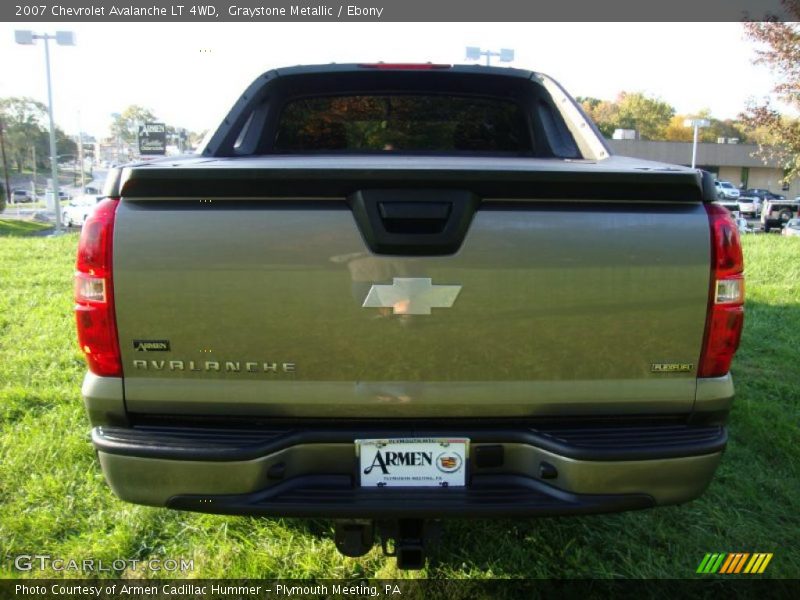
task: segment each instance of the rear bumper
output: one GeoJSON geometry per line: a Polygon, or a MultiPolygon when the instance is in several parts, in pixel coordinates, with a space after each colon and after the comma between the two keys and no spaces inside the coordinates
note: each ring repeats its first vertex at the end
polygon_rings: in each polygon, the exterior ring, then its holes
{"type": "Polygon", "coordinates": [[[204,496],[200,495],[179,495],[170,499],[166,506],[177,509],[226,514],[298,517],[371,518],[513,517],[552,516],[605,513],[654,507],[654,499],[645,494],[625,494],[609,495],[568,493],[529,477],[510,475],[480,475],[473,476],[468,488],[393,489],[361,488],[354,487],[350,476],[310,476],[298,477],[254,494],[204,496]]]}
{"type": "Polygon", "coordinates": [[[212,513],[307,517],[384,518],[494,516],[515,517],[616,512],[687,501],[699,495],[707,486],[720,461],[727,439],[725,428],[719,425],[698,427],[674,424],[608,425],[537,428],[490,427],[449,429],[382,427],[312,427],[271,430],[149,426],[131,427],[96,427],[91,434],[107,481],[118,497],[131,502],[212,513]],[[354,440],[370,438],[456,436],[470,438],[468,485],[464,488],[367,489],[358,487],[354,440]]]}

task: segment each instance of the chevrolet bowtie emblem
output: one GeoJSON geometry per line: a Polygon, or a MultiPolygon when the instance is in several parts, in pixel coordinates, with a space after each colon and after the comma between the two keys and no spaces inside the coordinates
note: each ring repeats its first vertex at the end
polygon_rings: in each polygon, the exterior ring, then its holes
{"type": "Polygon", "coordinates": [[[394,278],[392,285],[373,285],[362,305],[363,307],[384,308],[392,308],[394,314],[431,315],[431,308],[448,308],[452,306],[461,290],[461,286],[455,285],[433,285],[431,278],[394,278]]]}

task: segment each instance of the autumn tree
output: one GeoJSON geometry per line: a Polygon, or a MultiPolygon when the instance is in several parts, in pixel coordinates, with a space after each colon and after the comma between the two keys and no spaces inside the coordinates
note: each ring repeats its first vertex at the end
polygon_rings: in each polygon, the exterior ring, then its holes
{"type": "MultiPolygon", "coordinates": [[[[744,23],[746,36],[758,44],[755,63],[768,66],[776,77],[773,91],[781,101],[796,111],[800,111],[800,23],[800,0],[783,0],[782,4],[790,19],[785,22],[770,21],[744,23]]],[[[766,100],[760,104],[753,102],[741,116],[746,125],[754,131],[759,145],[759,153],[764,160],[776,160],[786,169],[785,182],[800,176],[800,120],[783,115],[770,101],[766,100]]]]}
{"type": "Polygon", "coordinates": [[[731,119],[721,120],[709,117],[711,125],[703,131],[707,135],[701,137],[702,141],[715,142],[720,138],[732,139],[737,139],[742,143],[750,141],[749,135],[747,134],[746,129],[741,122],[731,119]]]}
{"type": "Polygon", "coordinates": [[[604,137],[611,138],[616,128],[618,128],[618,120],[619,108],[614,102],[590,97],[579,97],[575,99],[579,102],[589,118],[595,123],[604,137]]]}
{"type": "Polygon", "coordinates": [[[675,109],[667,103],[655,98],[650,98],[641,93],[630,93],[622,92],[616,101],[619,109],[618,118],[618,126],[623,129],[633,129],[637,130],[641,139],[650,140],[664,139],[664,133],[669,125],[671,120],[675,113],[675,109]]]}
{"type": "Polygon", "coordinates": [[[669,125],[666,128],[664,134],[664,139],[668,141],[681,142],[689,142],[693,141],[693,128],[685,126],[684,123],[686,119],[691,118],[684,115],[676,115],[671,118],[669,125]]]}
{"type": "Polygon", "coordinates": [[[587,114],[595,123],[605,137],[610,138],[616,129],[632,129],[637,131],[641,139],[650,140],[664,139],[665,133],[675,112],[674,108],[669,104],[658,99],[649,97],[639,92],[621,92],[613,102],[589,97],[577,99],[587,114]]]}
{"type": "Polygon", "coordinates": [[[707,119],[711,124],[699,130],[698,140],[702,142],[715,143],[720,138],[737,139],[741,142],[749,141],[749,137],[746,133],[741,123],[730,119],[720,120],[712,117],[710,109],[704,109],[696,113],[688,115],[675,115],[671,120],[664,133],[664,139],[668,141],[678,141],[689,142],[693,140],[693,128],[685,126],[684,122],[688,119],[707,119]]]}

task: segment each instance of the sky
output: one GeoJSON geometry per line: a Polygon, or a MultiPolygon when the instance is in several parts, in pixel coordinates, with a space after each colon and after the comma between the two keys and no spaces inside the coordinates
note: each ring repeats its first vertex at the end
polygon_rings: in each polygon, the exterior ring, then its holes
{"type": "Polygon", "coordinates": [[[681,115],[708,108],[716,119],[735,118],[751,96],[760,99],[769,94],[774,81],[767,67],[753,65],[754,46],[744,38],[742,25],[734,23],[209,23],[0,23],[0,97],[29,96],[46,103],[47,95],[43,41],[32,47],[14,44],[14,29],[31,29],[38,33],[72,30],[76,35],[76,47],[63,47],[51,42],[51,61],[56,124],[72,135],[81,130],[96,136],[107,136],[112,114],[134,103],[149,108],[167,124],[199,132],[215,126],[249,83],[259,75],[272,67],[335,62],[417,62],[466,63],[465,46],[479,46],[486,49],[514,48],[516,55],[510,66],[548,73],[573,95],[612,99],[621,91],[643,92],[672,104],[681,115]]]}

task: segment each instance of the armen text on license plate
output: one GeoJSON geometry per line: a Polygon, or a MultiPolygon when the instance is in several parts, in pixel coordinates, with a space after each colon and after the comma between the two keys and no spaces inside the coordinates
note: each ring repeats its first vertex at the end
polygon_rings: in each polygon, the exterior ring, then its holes
{"type": "Polygon", "coordinates": [[[360,483],[362,487],[464,487],[466,480],[466,476],[469,440],[464,438],[412,438],[408,439],[382,439],[356,440],[356,449],[359,459],[360,483]]]}

